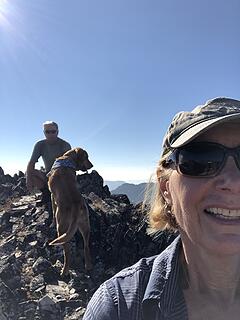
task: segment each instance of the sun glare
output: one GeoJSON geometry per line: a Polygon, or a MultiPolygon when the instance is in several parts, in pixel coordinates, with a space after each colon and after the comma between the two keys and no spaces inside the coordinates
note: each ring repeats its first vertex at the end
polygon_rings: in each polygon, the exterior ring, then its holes
{"type": "Polygon", "coordinates": [[[0,0],[0,27],[8,24],[8,19],[7,17],[9,7],[8,9],[8,5],[9,6],[8,0],[0,0]]]}

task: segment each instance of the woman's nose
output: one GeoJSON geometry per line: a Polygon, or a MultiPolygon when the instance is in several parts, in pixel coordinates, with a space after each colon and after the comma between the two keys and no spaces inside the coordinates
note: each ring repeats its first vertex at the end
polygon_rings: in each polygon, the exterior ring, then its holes
{"type": "Polygon", "coordinates": [[[234,193],[240,193],[240,170],[237,166],[235,160],[232,156],[229,156],[223,168],[217,177],[217,183],[216,185],[217,189],[226,190],[228,190],[234,193]]]}

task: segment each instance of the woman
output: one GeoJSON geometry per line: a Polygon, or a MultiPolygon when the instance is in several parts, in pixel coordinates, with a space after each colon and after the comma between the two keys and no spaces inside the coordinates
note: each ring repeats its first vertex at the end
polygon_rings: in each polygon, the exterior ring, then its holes
{"type": "Polygon", "coordinates": [[[144,258],[134,265],[122,271],[100,286],[89,303],[83,319],[111,320],[158,319],[184,320],[229,319],[233,320],[240,319],[240,132],[239,128],[240,120],[240,101],[228,98],[215,98],[189,112],[180,112],[174,118],[164,139],[162,155],[157,169],[158,191],[149,216],[150,227],[154,230],[169,228],[179,231],[180,236],[176,238],[170,246],[156,257],[144,258]]]}

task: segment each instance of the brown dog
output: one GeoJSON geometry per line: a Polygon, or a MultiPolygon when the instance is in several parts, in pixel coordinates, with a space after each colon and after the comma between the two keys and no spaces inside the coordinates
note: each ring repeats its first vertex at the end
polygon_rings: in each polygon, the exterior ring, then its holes
{"type": "Polygon", "coordinates": [[[76,177],[76,170],[86,171],[94,166],[92,164],[88,159],[88,155],[86,151],[80,148],[75,148],[68,151],[62,156],[56,159],[55,163],[54,163],[50,173],[48,174],[49,178],[48,184],[52,195],[52,200],[53,210],[55,217],[58,236],[55,240],[51,241],[49,245],[63,245],[64,253],[64,265],[61,274],[66,276],[69,272],[70,256],[70,244],[69,242],[78,229],[81,233],[84,241],[84,250],[85,266],[86,270],[90,270],[92,267],[89,246],[90,226],[88,209],[84,199],[81,195],[77,188],[76,177]]]}

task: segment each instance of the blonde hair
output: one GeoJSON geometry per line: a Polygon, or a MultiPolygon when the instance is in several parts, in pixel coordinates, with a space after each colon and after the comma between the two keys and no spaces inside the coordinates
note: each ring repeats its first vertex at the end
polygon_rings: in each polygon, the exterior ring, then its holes
{"type": "Polygon", "coordinates": [[[168,229],[168,230],[177,231],[177,223],[174,214],[172,213],[172,209],[166,202],[161,191],[160,186],[161,181],[167,181],[172,173],[172,169],[166,166],[166,160],[169,155],[169,152],[160,158],[156,171],[156,180],[154,193],[152,193],[151,200],[149,201],[149,191],[146,192],[146,196],[144,201],[144,205],[146,205],[147,201],[151,203],[150,204],[150,208],[148,212],[148,224],[149,226],[147,231],[149,234],[153,234],[161,230],[168,229]]]}

